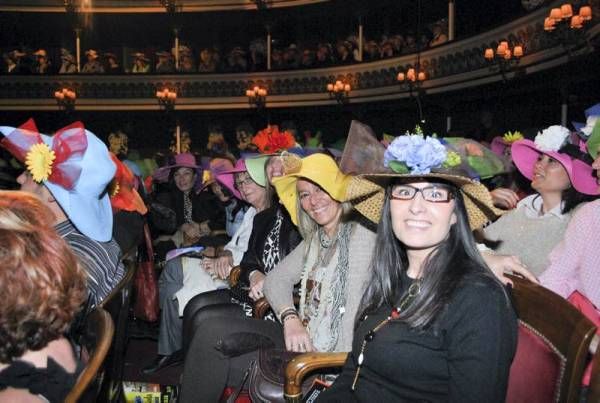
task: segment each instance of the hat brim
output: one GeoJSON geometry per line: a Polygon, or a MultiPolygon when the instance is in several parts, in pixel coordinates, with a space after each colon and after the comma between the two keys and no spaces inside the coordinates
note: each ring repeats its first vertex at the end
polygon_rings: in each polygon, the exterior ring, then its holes
{"type": "Polygon", "coordinates": [[[419,175],[388,173],[384,174],[361,175],[352,178],[348,187],[347,198],[356,210],[375,224],[379,223],[385,199],[385,189],[394,179],[421,179],[425,180],[432,179],[447,181],[457,186],[462,194],[470,227],[473,230],[483,227],[488,222],[503,214],[503,211],[498,209],[493,206],[491,195],[486,187],[480,183],[463,176],[438,173],[434,173],[419,175]]]}
{"type": "Polygon", "coordinates": [[[203,169],[200,165],[186,164],[174,164],[167,166],[161,167],[156,170],[153,175],[154,180],[158,182],[166,182],[169,180],[169,176],[172,169],[177,168],[189,168],[195,170],[197,174],[197,181],[198,177],[202,180],[203,169]]]}
{"type": "Polygon", "coordinates": [[[237,199],[242,200],[242,197],[239,191],[235,188],[234,181],[234,175],[237,173],[244,172],[248,171],[245,163],[233,169],[222,172],[216,175],[216,180],[221,184],[227,188],[237,199]]]}
{"type": "Polygon", "coordinates": [[[265,165],[269,157],[270,156],[260,156],[258,157],[245,159],[245,165],[249,174],[254,181],[255,182],[262,187],[266,186],[267,179],[265,173],[265,165]]]}
{"type": "Polygon", "coordinates": [[[598,195],[598,187],[595,179],[593,175],[593,170],[591,166],[569,156],[565,154],[554,151],[543,151],[537,148],[534,142],[530,140],[521,140],[514,143],[511,148],[511,152],[514,164],[517,168],[528,180],[533,180],[534,166],[540,154],[545,154],[559,162],[563,166],[567,173],[571,183],[578,192],[589,195],[598,195]]]}
{"type": "Polygon", "coordinates": [[[81,233],[90,238],[100,242],[109,242],[112,238],[113,216],[109,197],[106,192],[100,199],[95,197],[91,197],[68,191],[45,180],[44,184],[48,189],[61,207],[65,212],[68,218],[77,229],[81,233]]]}

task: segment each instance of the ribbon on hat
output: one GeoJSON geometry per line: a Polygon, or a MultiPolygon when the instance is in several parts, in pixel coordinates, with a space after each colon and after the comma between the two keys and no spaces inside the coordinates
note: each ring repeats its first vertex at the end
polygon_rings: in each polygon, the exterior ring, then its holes
{"type": "Polygon", "coordinates": [[[76,122],[57,131],[52,138],[52,144],[51,148],[44,142],[37,128],[33,119],[29,120],[0,141],[0,145],[7,149],[15,158],[24,164],[35,181],[39,183],[46,180],[69,190],[73,188],[81,173],[81,167],[79,163],[85,152],[88,145],[84,127],[81,122],[76,122]]]}

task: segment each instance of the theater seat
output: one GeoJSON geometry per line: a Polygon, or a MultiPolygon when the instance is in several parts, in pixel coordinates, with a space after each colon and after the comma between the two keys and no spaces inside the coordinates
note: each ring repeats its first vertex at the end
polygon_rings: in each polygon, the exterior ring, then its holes
{"type": "Polygon", "coordinates": [[[96,308],[87,316],[82,348],[89,354],[85,367],[73,388],[67,396],[65,400],[66,403],[86,402],[94,402],[98,396],[99,390],[99,380],[102,367],[106,356],[110,348],[114,332],[114,324],[108,312],[101,308],[96,308]]]}
{"type": "MultiPolygon", "coordinates": [[[[519,321],[519,337],[517,351],[510,371],[506,402],[512,403],[561,402],[574,403],[579,402],[582,378],[589,346],[596,329],[590,321],[562,297],[538,285],[514,276],[510,276],[514,283],[511,293],[514,305],[519,321]]],[[[321,368],[330,368],[343,365],[346,355],[342,353],[306,353],[296,357],[287,365],[284,395],[289,402],[298,402],[302,400],[301,387],[303,379],[314,370],[321,368]]],[[[596,367],[596,377],[600,376],[596,367]]]]}

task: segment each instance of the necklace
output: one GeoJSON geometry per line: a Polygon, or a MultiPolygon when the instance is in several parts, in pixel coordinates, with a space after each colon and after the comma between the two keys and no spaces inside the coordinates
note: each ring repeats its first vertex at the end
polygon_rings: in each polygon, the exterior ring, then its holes
{"type": "Polygon", "coordinates": [[[356,385],[359,377],[360,372],[365,360],[364,355],[367,344],[373,340],[377,332],[393,320],[398,319],[401,313],[421,291],[420,286],[420,280],[418,280],[409,287],[408,291],[396,308],[394,308],[389,316],[378,324],[364,336],[357,362],[357,367],[351,388],[352,392],[356,389],[356,385]]]}

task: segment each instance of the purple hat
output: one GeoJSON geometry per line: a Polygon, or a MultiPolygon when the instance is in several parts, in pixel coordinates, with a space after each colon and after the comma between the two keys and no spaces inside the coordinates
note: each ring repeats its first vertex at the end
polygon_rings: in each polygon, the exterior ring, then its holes
{"type": "Polygon", "coordinates": [[[559,153],[558,151],[565,143],[570,134],[567,128],[560,126],[551,126],[536,135],[535,141],[527,140],[521,140],[514,143],[511,148],[512,156],[513,161],[520,172],[528,179],[532,181],[534,170],[534,166],[540,154],[545,154],[560,162],[565,169],[573,186],[578,192],[589,195],[596,195],[600,194],[596,180],[591,166],[581,161],[574,159],[565,153],[559,153]]]}
{"type": "Polygon", "coordinates": [[[157,169],[153,175],[154,180],[158,182],[167,182],[169,178],[170,173],[173,168],[182,168],[180,167],[190,168],[195,170],[197,174],[197,181],[202,181],[202,176],[203,170],[201,166],[197,165],[196,160],[193,154],[189,153],[181,153],[174,156],[174,161],[169,165],[157,169]]]}
{"type": "Polygon", "coordinates": [[[227,188],[236,198],[241,200],[241,195],[234,185],[234,177],[235,173],[246,172],[247,170],[244,159],[239,159],[236,163],[233,169],[221,172],[216,175],[216,180],[227,188]]]}

